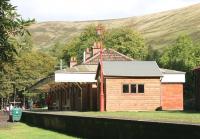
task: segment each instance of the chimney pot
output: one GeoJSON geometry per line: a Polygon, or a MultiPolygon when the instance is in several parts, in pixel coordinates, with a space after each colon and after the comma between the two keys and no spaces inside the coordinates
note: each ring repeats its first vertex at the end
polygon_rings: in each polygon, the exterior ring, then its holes
{"type": "Polygon", "coordinates": [[[93,50],[93,55],[94,55],[100,51],[100,42],[95,42],[93,48],[92,46],[93,50]]]}
{"type": "Polygon", "coordinates": [[[77,63],[76,57],[71,57],[70,60],[70,68],[76,65],[77,63]]]}
{"type": "Polygon", "coordinates": [[[86,48],[86,53],[90,53],[90,49],[88,48],[86,48]]]}
{"type": "Polygon", "coordinates": [[[85,59],[83,59],[84,62],[89,58],[91,57],[91,53],[90,48],[86,48],[85,57],[85,59]]]}

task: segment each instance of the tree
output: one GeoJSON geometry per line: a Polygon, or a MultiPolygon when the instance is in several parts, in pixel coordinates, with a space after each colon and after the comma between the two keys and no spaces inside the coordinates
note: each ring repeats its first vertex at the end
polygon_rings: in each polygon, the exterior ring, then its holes
{"type": "Polygon", "coordinates": [[[167,48],[162,55],[162,56],[159,61],[162,67],[173,69],[186,71],[190,71],[193,68],[197,66],[200,62],[200,57],[199,52],[200,54],[200,49],[197,44],[194,44],[190,37],[186,35],[180,35],[176,40],[176,41],[172,46],[167,48]]]}
{"type": "Polygon", "coordinates": [[[1,86],[0,89],[0,96],[6,98],[8,98],[14,92],[13,88],[15,85],[16,90],[21,91],[19,90],[23,90],[29,87],[35,83],[37,81],[53,73],[54,69],[55,62],[56,60],[50,56],[41,52],[33,51],[28,52],[30,53],[25,52],[20,54],[20,56],[16,58],[15,62],[13,63],[8,63],[4,66],[5,70],[4,69],[3,75],[0,81],[1,86]]]}
{"type": "Polygon", "coordinates": [[[112,48],[118,51],[135,59],[141,60],[146,58],[147,54],[148,51],[143,38],[142,37],[139,33],[135,31],[125,27],[120,27],[122,28],[116,28],[109,30],[108,31],[105,35],[105,43],[106,47],[111,48],[112,48]]]}
{"type": "Polygon", "coordinates": [[[56,42],[49,50],[49,54],[54,57],[58,59],[59,60],[61,58],[63,50],[65,46],[65,44],[60,42],[56,42]]]}
{"type": "Polygon", "coordinates": [[[84,50],[88,47],[91,47],[96,40],[97,42],[98,37],[96,33],[96,26],[94,25],[90,25],[86,27],[80,35],[73,38],[69,41],[63,51],[63,55],[62,57],[67,61],[69,61],[71,56],[76,57],[77,57],[78,62],[81,63],[83,58],[83,54],[84,50]]]}
{"type": "MultiPolygon", "coordinates": [[[[144,39],[142,38],[140,34],[134,31],[124,27],[120,28],[107,30],[104,33],[103,41],[104,45],[104,47],[108,48],[112,48],[124,54],[136,59],[145,59],[147,55],[147,48],[145,45],[144,39]]],[[[96,33],[96,26],[94,25],[89,25],[91,26],[87,26],[79,36],[74,38],[67,44],[63,54],[63,59],[64,57],[67,61],[72,56],[73,56],[77,57],[78,61],[78,62],[82,62],[83,57],[83,53],[85,49],[92,46],[94,42],[99,40],[99,38],[96,33]]]]}
{"type": "Polygon", "coordinates": [[[159,50],[155,49],[153,49],[153,48],[150,44],[148,47],[148,54],[146,58],[146,60],[156,61],[160,61],[159,60],[161,56],[161,52],[159,50]]]}
{"type": "Polygon", "coordinates": [[[10,0],[1,0],[0,3],[0,69],[4,68],[3,67],[3,63],[13,61],[13,57],[17,54],[17,47],[22,47],[17,42],[16,36],[23,36],[23,35],[28,33],[29,34],[27,30],[25,28],[33,22],[35,20],[30,20],[26,21],[21,18],[20,15],[18,15],[16,11],[16,7],[10,4],[10,0]]]}
{"type": "Polygon", "coordinates": [[[159,63],[161,66],[162,67],[176,70],[185,71],[186,73],[186,80],[185,89],[184,95],[186,99],[193,97],[194,93],[194,77],[192,71],[192,69],[199,65],[200,63],[200,45],[193,42],[189,36],[185,35],[180,35],[172,46],[167,48],[162,55],[162,56],[159,61],[159,63]]]}

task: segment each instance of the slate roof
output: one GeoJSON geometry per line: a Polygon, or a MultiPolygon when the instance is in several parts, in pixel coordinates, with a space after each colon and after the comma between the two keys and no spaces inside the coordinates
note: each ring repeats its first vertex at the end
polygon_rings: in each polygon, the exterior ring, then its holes
{"type": "Polygon", "coordinates": [[[55,76],[54,75],[50,75],[50,76],[43,78],[35,83],[36,84],[31,85],[28,89],[30,91],[43,90],[43,92],[49,92],[44,90],[47,89],[50,87],[49,84],[54,84],[55,82],[55,76]]]}
{"type": "MultiPolygon", "coordinates": [[[[97,53],[93,56],[89,58],[83,63],[79,65],[77,65],[71,68],[67,68],[62,70],[58,70],[54,72],[56,73],[75,73],[80,72],[78,73],[83,72],[94,72],[94,73],[96,72],[100,57],[100,52],[97,53]]],[[[112,49],[103,49],[103,60],[110,61],[132,61],[133,59],[118,52],[112,49]]]]}
{"type": "MultiPolygon", "coordinates": [[[[122,55],[124,54],[118,52],[113,49],[105,49],[104,47],[103,51],[103,55],[102,53],[103,57],[103,61],[132,61],[135,60],[125,55],[122,55]]],[[[98,65],[100,57],[100,52],[97,53],[93,56],[87,59],[83,64],[94,64],[98,65]]]]}
{"type": "Polygon", "coordinates": [[[154,61],[103,61],[103,72],[104,76],[121,76],[138,77],[161,77],[162,75],[162,73],[159,68],[156,62],[154,61]]]}
{"type": "Polygon", "coordinates": [[[173,70],[160,68],[160,71],[164,74],[185,74],[185,72],[173,70]]]}
{"type": "Polygon", "coordinates": [[[64,69],[62,70],[58,70],[54,72],[56,73],[69,73],[84,72],[94,72],[95,74],[97,67],[97,65],[87,65],[81,64],[83,65],[78,65],[71,68],[64,69]]]}

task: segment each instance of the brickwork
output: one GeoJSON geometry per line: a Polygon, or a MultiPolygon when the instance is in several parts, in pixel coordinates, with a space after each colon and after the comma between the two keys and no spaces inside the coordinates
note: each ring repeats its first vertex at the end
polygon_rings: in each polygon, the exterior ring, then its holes
{"type": "Polygon", "coordinates": [[[136,78],[138,79],[130,78],[131,79],[127,78],[122,79],[116,78],[106,78],[106,111],[130,111],[134,110],[138,111],[147,110],[155,110],[159,108],[160,106],[160,91],[161,89],[160,78],[136,78]],[[122,85],[125,84],[134,84],[144,84],[144,93],[138,94],[140,93],[132,94],[134,93],[130,93],[126,94],[122,92],[122,85]]]}
{"type": "Polygon", "coordinates": [[[173,84],[167,83],[163,84],[162,85],[162,93],[161,91],[162,95],[161,99],[162,109],[165,110],[183,110],[183,84],[181,83],[175,83],[173,84]]]}

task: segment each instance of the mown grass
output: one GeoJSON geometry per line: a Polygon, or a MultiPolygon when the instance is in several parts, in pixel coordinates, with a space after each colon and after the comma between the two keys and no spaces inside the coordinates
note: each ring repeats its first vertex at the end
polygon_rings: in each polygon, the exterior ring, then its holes
{"type": "Polygon", "coordinates": [[[82,116],[101,117],[107,117],[124,119],[143,120],[163,122],[183,123],[196,124],[200,124],[200,113],[194,112],[188,112],[170,111],[157,111],[153,112],[52,112],[52,113],[64,115],[69,115],[82,116]]]}
{"type": "Polygon", "coordinates": [[[12,123],[8,126],[3,128],[1,126],[0,131],[0,139],[71,139],[76,137],[73,137],[63,134],[52,131],[47,130],[35,127],[32,127],[27,125],[23,123],[12,123]]]}

